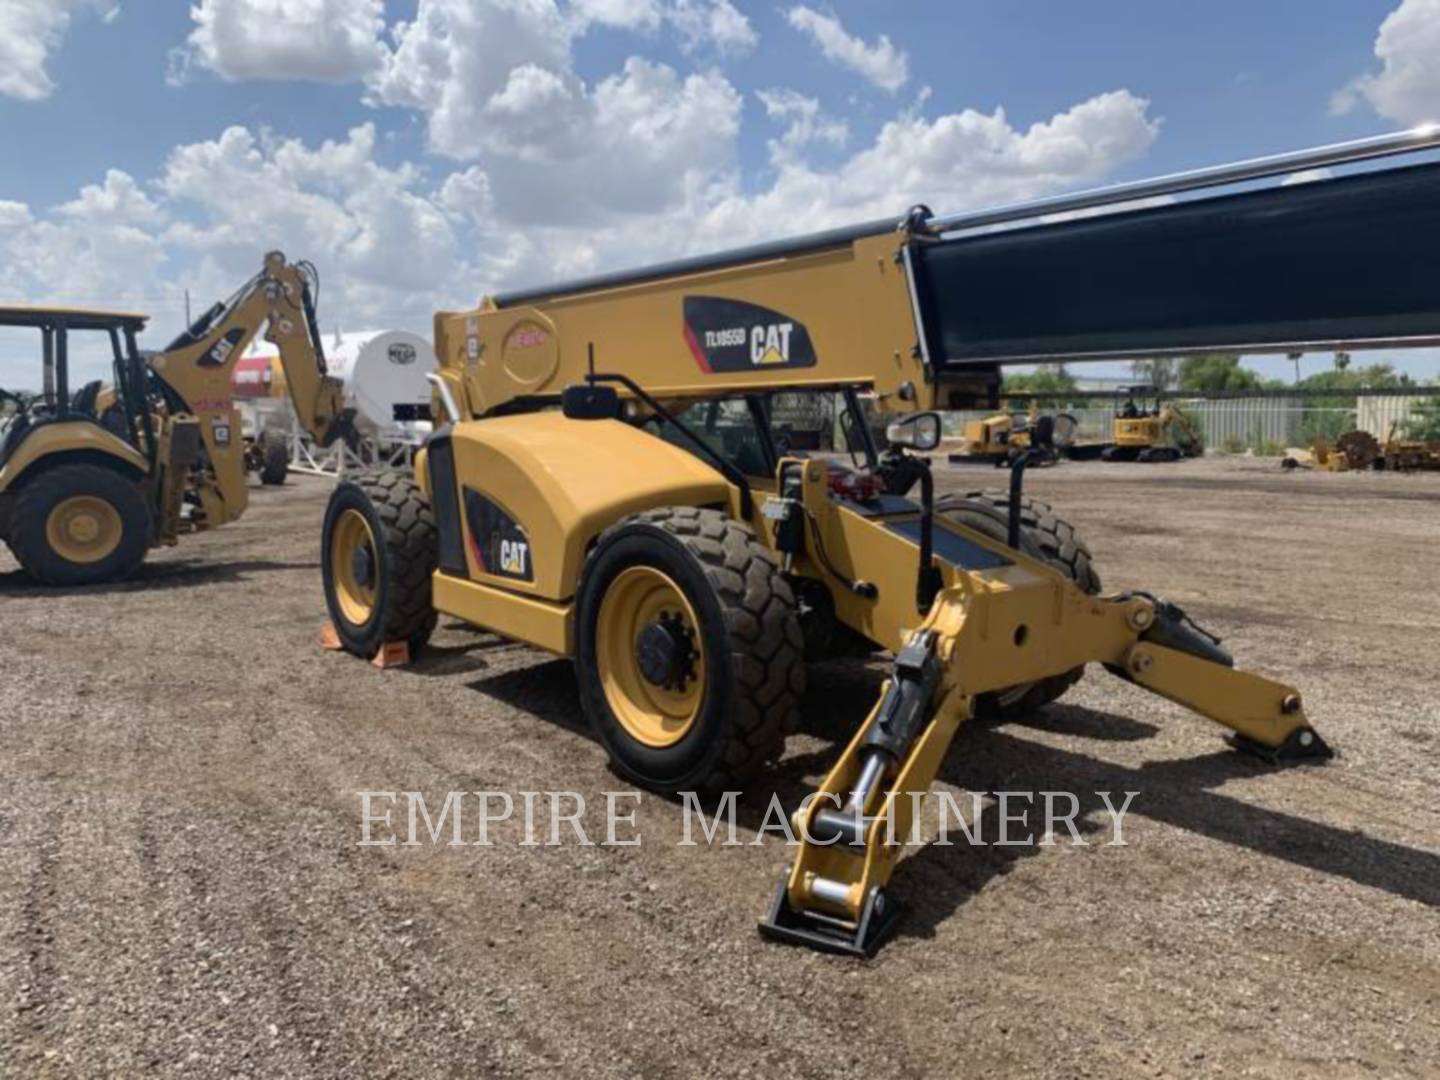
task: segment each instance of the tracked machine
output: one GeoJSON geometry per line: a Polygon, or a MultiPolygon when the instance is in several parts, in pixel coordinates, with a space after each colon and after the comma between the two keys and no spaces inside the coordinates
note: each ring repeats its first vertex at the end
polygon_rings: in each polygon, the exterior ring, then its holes
{"type": "Polygon", "coordinates": [[[282,482],[286,467],[284,445],[263,435],[246,439],[232,395],[231,370],[261,328],[278,349],[301,426],[323,446],[351,433],[353,412],[343,406],[339,381],[328,376],[315,314],[318,279],[309,263],[290,264],[279,251],[266,256],[261,270],[227,301],[215,304],[162,351],[142,354],[137,339],[148,320],[146,315],[72,309],[0,306],[0,326],[35,331],[42,363],[42,392],[25,400],[5,392],[13,408],[0,427],[0,534],[29,575],[44,585],[76,586],[116,580],[134,573],[152,546],[174,544],[183,533],[208,530],[238,519],[247,507],[247,473],[257,472],[264,483],[282,482]],[[113,382],[70,386],[70,353],[82,337],[97,342],[110,353],[113,382]]]}
{"type": "Polygon", "coordinates": [[[1277,349],[1339,341],[1433,342],[1440,327],[1431,261],[1440,237],[1440,166],[1429,164],[1089,214],[1131,200],[1191,192],[1435,145],[1433,133],[1413,133],[949,219],[918,207],[900,219],[486,299],[475,310],[436,315],[435,432],[416,459],[415,476],[357,476],[339,484],[325,514],[322,556],[326,601],[339,645],[360,656],[421,651],[441,613],[575,660],[582,707],[619,773],[661,792],[740,786],[779,756],[805,687],[805,661],[861,646],[895,656],[878,700],[795,820],[805,837],[761,927],[777,939],[868,955],[894,926],[898,908],[887,888],[914,811],[963,721],[1020,714],[1060,697],[1092,663],[1231,729],[1238,744],[1276,760],[1328,756],[1295,687],[1236,669],[1229,654],[1175,605],[1137,588],[1105,593],[1084,540],[1049,506],[1023,494],[1024,456],[1002,490],[938,497],[925,453],[939,442],[937,407],[996,407],[1002,363],[1152,354],[1187,349],[1277,349]],[[828,395],[842,406],[840,454],[791,451],[769,421],[778,395],[828,395]],[[1316,252],[1341,253],[1376,272],[1342,284],[1316,252]],[[893,415],[887,446],[872,438],[861,397],[893,415]]]}
{"type": "Polygon", "coordinates": [[[1159,392],[1154,386],[1139,385],[1122,388],[1112,424],[1112,443],[1100,453],[1104,461],[1173,462],[1183,458],[1200,456],[1204,451],[1203,437],[1187,415],[1172,403],[1159,401],[1159,392]]]}

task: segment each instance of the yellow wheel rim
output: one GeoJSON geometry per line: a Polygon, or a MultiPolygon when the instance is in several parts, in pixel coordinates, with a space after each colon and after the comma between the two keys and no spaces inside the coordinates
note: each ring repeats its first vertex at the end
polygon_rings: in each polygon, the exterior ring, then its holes
{"type": "Polygon", "coordinates": [[[335,596],[343,616],[351,625],[362,626],[369,621],[375,611],[379,569],[378,550],[368,521],[358,510],[346,509],[338,518],[332,532],[329,556],[335,596]]]}
{"type": "Polygon", "coordinates": [[[598,673],[609,708],[627,733],[637,741],[652,748],[667,748],[680,742],[695,724],[704,698],[705,658],[697,616],[686,595],[670,577],[653,567],[637,566],[624,570],[609,586],[601,603],[596,624],[598,673]]]}
{"type": "Polygon", "coordinates": [[[122,519],[113,505],[99,496],[79,495],[62,500],[51,509],[46,522],[46,536],[49,547],[62,558],[72,563],[93,564],[110,556],[120,545],[124,531],[122,519]]]}

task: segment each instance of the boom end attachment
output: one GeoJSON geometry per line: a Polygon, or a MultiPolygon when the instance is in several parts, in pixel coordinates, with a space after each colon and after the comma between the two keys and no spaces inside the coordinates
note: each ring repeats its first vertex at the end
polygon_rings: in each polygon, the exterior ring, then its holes
{"type": "Polygon", "coordinates": [[[1236,732],[1227,737],[1227,742],[1235,749],[1254,756],[1271,765],[1317,763],[1334,758],[1336,753],[1314,729],[1307,726],[1298,728],[1291,732],[1279,747],[1270,747],[1236,732]]]}
{"type": "Polygon", "coordinates": [[[862,909],[859,920],[854,923],[815,911],[797,912],[789,902],[787,885],[791,868],[787,867],[784,881],[779,884],[768,915],[758,923],[759,932],[767,938],[783,943],[803,946],[820,951],[866,959],[871,958],[893,934],[902,917],[903,907],[880,888],[873,888],[862,909]]]}

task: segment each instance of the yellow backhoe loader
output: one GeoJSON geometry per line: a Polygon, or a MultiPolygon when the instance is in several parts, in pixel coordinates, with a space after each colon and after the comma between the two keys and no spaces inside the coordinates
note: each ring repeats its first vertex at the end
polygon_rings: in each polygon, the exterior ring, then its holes
{"type": "Polygon", "coordinates": [[[283,480],[282,446],[263,437],[245,440],[231,390],[231,370],[262,325],[280,353],[299,423],[323,445],[350,432],[351,410],[343,409],[340,383],[327,375],[314,308],[318,281],[310,264],[290,265],[278,251],[265,256],[262,270],[226,302],[215,304],[162,352],[142,354],[136,341],[148,318],[142,314],[10,306],[0,307],[0,326],[36,330],[42,361],[43,391],[28,400],[6,393],[15,407],[0,428],[0,533],[26,572],[44,585],[86,585],[123,578],[140,566],[150,546],[174,543],[180,533],[213,528],[239,518],[247,506],[247,471],[259,471],[264,482],[283,480]],[[70,355],[80,336],[91,335],[111,356],[114,384],[93,381],[71,392],[70,355]]]}
{"type": "MultiPolygon", "coordinates": [[[[805,687],[805,661],[858,640],[895,654],[882,694],[816,792],[794,814],[804,839],[761,927],[767,935],[824,949],[868,955],[894,926],[898,907],[886,890],[915,806],[966,718],[1020,714],[1060,697],[1092,663],[1233,730],[1237,743],[1275,759],[1328,756],[1294,687],[1236,669],[1229,654],[1175,605],[1137,588],[1104,593],[1086,544],[1059,514],[1023,493],[1024,457],[1014,465],[1007,489],[938,497],[923,452],[939,444],[938,406],[969,407],[998,396],[1000,363],[1171,351],[1173,346],[1258,348],[1339,337],[1432,340],[1440,325],[1435,293],[1411,263],[1428,266],[1440,217],[1435,165],[1050,221],[1043,216],[1206,186],[1191,177],[949,219],[920,208],[894,220],[619,274],[486,298],[474,310],[436,315],[435,419],[443,422],[416,457],[414,475],[357,475],[338,484],[323,519],[323,591],[339,644],[358,656],[422,650],[441,613],[574,660],[583,709],[618,773],[656,791],[739,786],[780,755],[805,687]],[[834,395],[845,410],[851,462],[797,453],[776,442],[770,404],[777,393],[834,395]],[[1292,257],[1297,247],[1360,253],[1362,264],[1400,268],[1377,289],[1336,295],[1328,267],[1292,257]],[[869,436],[861,394],[895,416],[884,449],[869,436]],[[1278,281],[1292,291],[1277,299],[1261,287],[1278,281]]],[[[1327,155],[1288,155],[1207,176],[1215,184],[1392,153],[1413,143],[1367,141],[1327,155]]]]}
{"type": "Polygon", "coordinates": [[[1037,403],[1032,401],[1027,413],[1022,417],[1012,412],[1002,412],[965,423],[961,448],[947,456],[951,463],[960,464],[975,462],[993,464],[998,467],[1013,463],[1020,456],[1035,450],[1030,456],[1030,464],[1054,464],[1060,460],[1061,453],[1074,442],[1077,425],[1075,417],[1067,413],[1052,414],[1040,412],[1037,403]]]}

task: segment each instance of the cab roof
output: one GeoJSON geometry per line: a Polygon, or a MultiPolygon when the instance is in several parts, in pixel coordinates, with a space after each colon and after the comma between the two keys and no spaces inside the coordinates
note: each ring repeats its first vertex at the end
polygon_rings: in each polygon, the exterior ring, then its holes
{"type": "Polygon", "coordinates": [[[130,327],[138,331],[143,328],[150,316],[141,313],[47,306],[0,304],[0,326],[23,327],[39,327],[54,326],[62,323],[72,329],[105,329],[130,327]]]}

